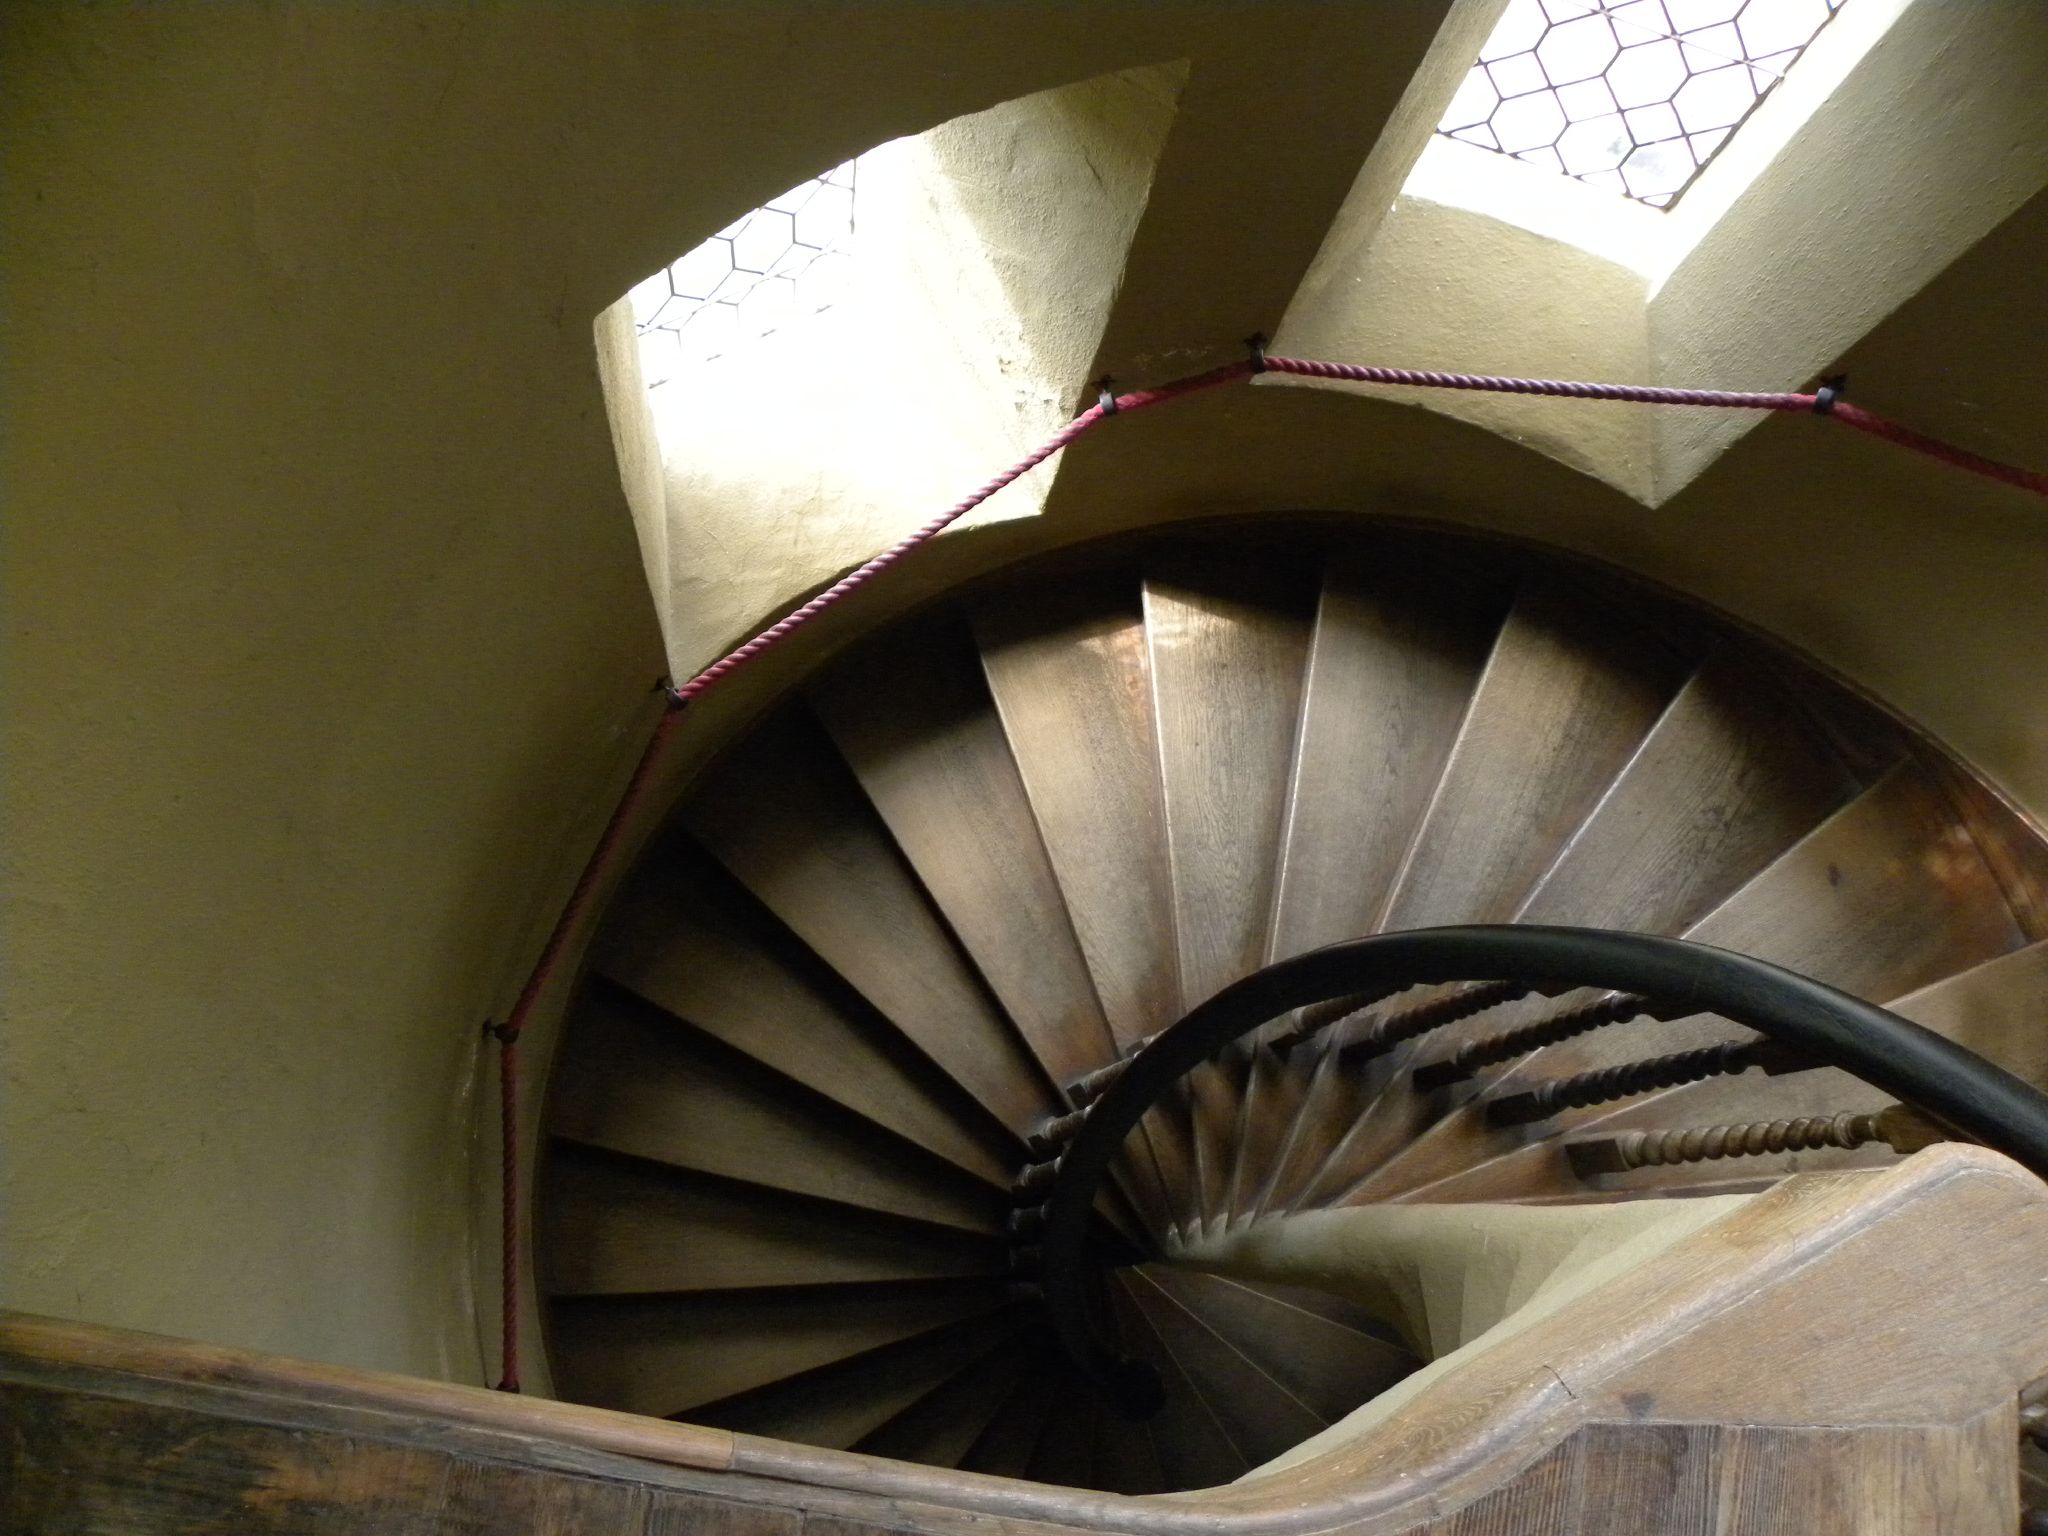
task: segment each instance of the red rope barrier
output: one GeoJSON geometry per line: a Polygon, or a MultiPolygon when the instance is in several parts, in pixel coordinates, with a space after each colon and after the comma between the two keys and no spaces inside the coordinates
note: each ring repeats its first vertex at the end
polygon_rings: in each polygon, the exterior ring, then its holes
{"type": "Polygon", "coordinates": [[[1271,371],[1300,376],[1384,385],[1687,406],[1756,409],[1769,411],[1812,410],[1816,397],[1811,394],[1700,390],[1412,370],[1269,356],[1267,366],[1271,371]]]}
{"type": "Polygon", "coordinates": [[[1920,453],[1946,464],[2048,498],[2048,474],[2036,472],[1976,454],[1870,412],[1845,400],[1834,405],[1831,416],[1845,425],[1920,453]]]}
{"type": "MultiPolygon", "coordinates": [[[[685,706],[860,588],[1012,483],[1112,417],[1145,409],[1263,372],[1370,384],[1697,407],[1814,412],[1819,396],[1809,393],[1700,390],[1401,369],[1264,355],[1262,339],[1253,339],[1251,357],[1148,389],[1115,396],[1088,408],[1030,454],[669,693],[667,706],[504,1024],[488,1030],[499,1042],[502,1172],[502,1390],[519,1392],[518,1266],[520,1241],[518,1163],[518,1042],[533,1008],[558,968],[570,938],[577,930],[654,775],[685,706]]],[[[1840,400],[1832,400],[1822,415],[1963,470],[2048,498],[2048,476],[1972,453],[1840,400]]]]}
{"type": "Polygon", "coordinates": [[[500,1041],[499,1066],[502,1178],[501,1199],[501,1375],[495,1390],[516,1393],[520,1391],[518,1305],[519,1220],[518,1073],[517,1034],[504,1026],[486,1029],[500,1041]]]}

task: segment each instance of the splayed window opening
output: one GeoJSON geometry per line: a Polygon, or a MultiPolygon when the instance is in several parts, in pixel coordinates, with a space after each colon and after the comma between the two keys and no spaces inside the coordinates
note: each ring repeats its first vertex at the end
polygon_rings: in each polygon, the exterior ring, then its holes
{"type": "Polygon", "coordinates": [[[1608,189],[1660,210],[1674,205],[1761,104],[1847,0],[1511,0],[1439,125],[1439,134],[1608,189]]]}
{"type": "Polygon", "coordinates": [[[845,292],[846,265],[854,243],[857,158],[801,183],[740,218],[634,287],[630,294],[645,383],[650,390],[667,382],[681,366],[715,359],[800,317],[830,308],[845,292]]]}

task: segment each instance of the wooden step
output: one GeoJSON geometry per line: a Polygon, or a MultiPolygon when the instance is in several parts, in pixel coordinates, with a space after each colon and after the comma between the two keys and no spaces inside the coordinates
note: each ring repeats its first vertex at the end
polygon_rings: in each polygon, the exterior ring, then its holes
{"type": "MultiPolygon", "coordinates": [[[[1519,594],[1494,643],[1447,761],[1376,928],[1390,930],[1509,920],[1636,751],[1684,679],[1683,663],[1659,639],[1579,589],[1534,581],[1519,594]]],[[[1349,1129],[1373,1111],[1388,1077],[1364,1081],[1355,1072],[1323,1072],[1298,1114],[1301,1120],[1349,1129]]],[[[1267,1200],[1275,1208],[1290,1208],[1303,1198],[1342,1135],[1296,1136],[1293,1157],[1269,1182],[1267,1200]]],[[[1411,1054],[1405,1046],[1393,1055],[1397,1067],[1411,1054]]]]}
{"type": "Polygon", "coordinates": [[[1111,1298],[1123,1339],[1133,1355],[1151,1361],[1160,1372],[1165,1389],[1165,1406],[1149,1423],[1167,1488],[1174,1490],[1204,1489],[1232,1481],[1251,1468],[1251,1460],[1235,1445],[1132,1294],[1132,1279],[1121,1274],[1112,1277],[1111,1298]]]}
{"type": "Polygon", "coordinates": [[[1537,583],[1523,590],[1499,633],[1444,771],[1379,926],[1387,930],[1509,920],[1636,751],[1685,678],[1680,660],[1645,630],[1577,589],[1537,583]]]}
{"type": "Polygon", "coordinates": [[[1289,781],[1269,960],[1377,932],[1403,863],[1441,778],[1504,615],[1506,599],[1497,579],[1427,570],[1354,556],[1334,559],[1324,577],[1304,683],[1299,740],[1289,781]]]}
{"type": "Polygon", "coordinates": [[[1002,1242],[920,1223],[887,1221],[875,1212],[777,1194],[762,1187],[704,1176],[559,1142],[541,1166],[539,1207],[544,1221],[536,1247],[545,1291],[553,1295],[677,1292],[1001,1275],[1008,1263],[1002,1242]]]}
{"type": "Polygon", "coordinates": [[[1324,1428],[1329,1421],[1314,1412],[1262,1367],[1261,1363],[1216,1332],[1180,1294],[1162,1285],[1146,1266],[1128,1272],[1133,1293],[1145,1315],[1236,1447],[1255,1465],[1274,1458],[1324,1428]]]}
{"type": "Polygon", "coordinates": [[[1174,1021],[1180,993],[1148,658],[1137,576],[1113,570],[979,603],[973,620],[986,680],[1103,1010],[1120,1047],[1127,1048],[1174,1021]]]}
{"type": "MultiPolygon", "coordinates": [[[[1144,613],[1169,862],[1182,1013],[1263,963],[1269,942],[1282,822],[1299,719],[1314,593],[1307,569],[1187,555],[1153,564],[1144,582],[1144,613]]],[[[1194,1185],[1182,1200],[1182,1213],[1193,1222],[1226,1208],[1235,1112],[1205,1099],[1190,1104],[1190,1123],[1198,1144],[1194,1185]]]]}
{"type": "MultiPolygon", "coordinates": [[[[973,619],[985,677],[1109,1028],[1125,1052],[1178,1017],[1180,986],[1144,623],[1136,574],[1112,570],[981,602],[973,619]]],[[[1151,1163],[1161,1192],[1194,1188],[1193,1152],[1184,1120],[1156,1113],[1145,1118],[1132,1151],[1151,1163]]]]}
{"type": "Polygon", "coordinates": [[[1024,1473],[1033,1481],[1057,1486],[1090,1487],[1094,1482],[1095,1449],[1102,1406],[1096,1390],[1078,1370],[1069,1364],[1059,1373],[1045,1424],[1024,1473]]]}
{"type": "Polygon", "coordinates": [[[913,1405],[989,1356],[991,1345],[1004,1342],[1027,1326],[1023,1310],[1013,1307],[1002,1313],[954,1322],[729,1399],[690,1410],[691,1420],[738,1432],[768,1436],[837,1449],[848,1448],[877,1431],[913,1405]]]}
{"type": "Polygon", "coordinates": [[[1016,1160],[992,1117],[935,1068],[869,1005],[783,931],[721,867],[684,839],[671,839],[617,898],[591,960],[592,967],[750,1057],[993,1184],[1007,1186],[1016,1160]]]}
{"type": "MultiPolygon", "coordinates": [[[[1506,599],[1499,580],[1350,558],[1334,560],[1325,574],[1306,670],[1298,742],[1288,791],[1268,960],[1377,931],[1403,863],[1440,779],[1503,617],[1506,599]]],[[[1224,1220],[1246,1220],[1255,1212],[1306,1079],[1269,1062],[1250,1071],[1237,1128],[1224,1220]]]]}
{"type": "Polygon", "coordinates": [[[1133,1495],[1143,1495],[1168,1491],[1150,1424],[1125,1418],[1105,1402],[1097,1401],[1093,1473],[1093,1486],[1102,1490],[1133,1495]]]}
{"type": "MultiPolygon", "coordinates": [[[[1879,1002],[1896,998],[2007,952],[2022,942],[2010,909],[1966,832],[1950,818],[1940,790],[1909,762],[1895,768],[1695,925],[1686,937],[1757,956],[1879,1002]]],[[[1485,1126],[1483,1106],[1475,1101],[1445,1118],[1440,1130],[1346,1195],[1347,1202],[1384,1198],[1494,1199],[1554,1191],[1555,1152],[1539,1145],[1549,1134],[1604,1112],[1598,1109],[1567,1113],[1546,1126],[1500,1129],[1485,1126]]],[[[1599,1030],[1550,1047],[1490,1075],[1487,1093],[1510,1093],[1539,1077],[1562,1076],[1742,1035],[1725,1021],[1706,1016],[1666,1023],[1646,1021],[1599,1030]]]]}
{"type": "Polygon", "coordinates": [[[1048,1349],[1028,1364],[1001,1406],[960,1463],[962,1469],[1007,1477],[1024,1477],[1037,1443],[1055,1406],[1055,1394],[1064,1359],[1053,1349],[1048,1349]]]}
{"type": "Polygon", "coordinates": [[[1422,1362],[1383,1336],[1336,1322],[1295,1295],[1286,1300],[1270,1291],[1219,1276],[1166,1264],[1147,1266],[1145,1275],[1244,1356],[1325,1424],[1337,1421],[1413,1371],[1422,1362]]]}
{"type": "Polygon", "coordinates": [[[861,1439],[854,1448],[864,1453],[937,1466],[960,1466],[1034,1362],[1059,1346],[1041,1327],[1029,1326],[1006,1338],[861,1439]]]}
{"type": "Polygon", "coordinates": [[[792,712],[761,726],[713,771],[681,813],[691,832],[811,949],[858,990],[929,1059],[1016,1135],[1057,1110],[1059,1096],[957,945],[852,776],[818,728],[792,712]]]}
{"type": "Polygon", "coordinates": [[[691,1410],[965,1320],[983,1319],[1014,1305],[1000,1280],[813,1287],[794,1292],[748,1291],[653,1297],[596,1297],[557,1300],[550,1308],[552,1351],[559,1389],[571,1400],[652,1415],[687,1416],[691,1410]]]}
{"type": "MultiPolygon", "coordinates": [[[[1856,786],[1795,702],[1725,653],[1708,661],[1679,690],[1636,752],[1513,916],[1518,921],[1676,933],[1688,929],[1848,800],[1856,786]]],[[[1444,1095],[1403,1092],[1396,1086],[1363,1115],[1296,1203],[1302,1209],[1332,1201],[1428,1134],[1452,1102],[1444,1095]]],[[[1415,1061],[1441,1058],[1465,1040],[1502,1028],[1510,1018],[1562,1006],[1538,999],[1517,1010],[1496,1009],[1435,1033],[1410,1055],[1415,1061]]]]}
{"type": "Polygon", "coordinates": [[[948,622],[929,622],[896,631],[873,643],[811,692],[814,706],[913,869],[1053,1084],[1069,1083],[1118,1054],[1024,788],[967,635],[948,622]]]}
{"type": "Polygon", "coordinates": [[[747,1183],[976,1232],[999,1231],[1007,1204],[1005,1195],[751,1061],[624,989],[594,977],[587,983],[563,1044],[550,1098],[548,1124],[556,1137],[747,1183]]]}

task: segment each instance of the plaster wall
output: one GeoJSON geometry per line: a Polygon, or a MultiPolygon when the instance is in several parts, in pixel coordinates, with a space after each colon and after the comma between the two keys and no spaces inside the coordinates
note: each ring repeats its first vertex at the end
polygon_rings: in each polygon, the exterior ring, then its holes
{"type": "Polygon", "coordinates": [[[1109,4],[1064,27],[1028,6],[388,8],[276,3],[178,7],[43,6],[11,14],[0,47],[0,262],[9,276],[5,352],[6,970],[0,1178],[0,1303],[348,1364],[484,1379],[470,1271],[472,1134],[490,1087],[477,1026],[506,1007],[639,746],[663,657],[593,354],[591,320],[638,277],[824,163],[1029,92],[1199,50],[1216,9],[1109,4]]]}
{"type": "MultiPolygon", "coordinates": [[[[824,164],[1007,100],[1163,60],[1189,59],[1188,90],[1221,114],[1165,152],[1131,247],[1147,277],[1143,323],[1106,322],[1136,350],[1211,349],[1240,299],[1215,273],[1245,270],[1292,207],[1286,255],[1225,340],[1262,324],[1305,266],[1329,188],[1340,198],[1407,71],[1390,67],[1361,104],[1357,68],[1399,28],[1309,49],[1342,11],[1323,5],[1100,4],[1078,17],[1041,4],[423,9],[274,4],[22,8],[0,38],[0,261],[8,275],[4,435],[6,1019],[0,1113],[0,1300],[13,1306],[350,1363],[480,1380],[485,1364],[469,1279],[470,1192],[494,1171],[470,1150],[484,1068],[476,1026],[505,1008],[643,738],[663,652],[633,522],[650,525],[646,446],[608,428],[591,320],[644,274],[824,164]],[[1163,337],[1173,253],[1207,244],[1238,264],[1184,262],[1200,334],[1163,337]],[[1269,188],[1273,215],[1232,225],[1196,195],[1203,186],[1269,188]],[[1251,116],[1219,81],[1282,82],[1251,116]]],[[[1804,420],[1764,423],[1652,516],[1622,492],[1481,426],[1381,399],[1259,386],[1132,418],[1078,446],[1033,516],[960,532],[695,714],[680,766],[821,654],[929,592],[1025,553],[1126,526],[1273,508],[1428,517],[1579,548],[1685,588],[1792,639],[1925,721],[2037,810],[2048,809],[2048,677],[2038,665],[2048,549],[2038,505],[1804,420]]],[[[1862,399],[1991,451],[2038,458],[2044,361],[2036,337],[2048,204],[2037,194],[1849,351],[1862,399]]]]}
{"type": "MultiPolygon", "coordinates": [[[[1185,67],[1165,64],[1031,95],[872,149],[859,160],[855,239],[840,300],[682,370],[646,397],[665,469],[664,572],[671,660],[686,675],[768,607],[901,539],[992,473],[1036,448],[1075,413],[1185,75],[1185,67]]],[[[971,522],[1036,514],[1052,476],[1035,473],[971,516],[971,522]]],[[[615,415],[635,418],[637,397],[613,395],[615,415]]]]}
{"type": "MultiPolygon", "coordinates": [[[[1393,206],[1345,279],[1304,286],[1275,339],[1275,350],[1288,355],[1372,362],[1397,367],[1549,377],[1636,380],[1650,376],[1644,276],[1597,254],[1466,208],[1403,195],[1393,206]]],[[[1377,393],[1480,426],[1606,483],[1641,502],[1653,499],[1651,419],[1644,411],[1599,406],[1561,414],[1551,402],[1504,395],[1391,389],[1377,393]]],[[[1364,385],[1306,385],[1363,395],[1364,385]]]]}
{"type": "MultiPolygon", "coordinates": [[[[1841,90],[1827,97],[1771,163],[1726,209],[1656,290],[1648,309],[1650,346],[1658,382],[1763,390],[1801,388],[1895,308],[2048,184],[2048,9],[2030,0],[1991,0],[1967,6],[1920,0],[1878,35],[1841,90]]],[[[1657,482],[1666,497],[1685,485],[1754,422],[1743,413],[1672,412],[1656,420],[1657,482]]]]}

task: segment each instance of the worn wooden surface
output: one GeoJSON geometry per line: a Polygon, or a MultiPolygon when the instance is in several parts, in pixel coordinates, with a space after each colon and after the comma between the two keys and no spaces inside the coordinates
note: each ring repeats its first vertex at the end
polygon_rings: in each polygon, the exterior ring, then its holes
{"type": "MultiPolygon", "coordinates": [[[[1339,1529],[1361,1536],[1677,1532],[2005,1536],[2017,1516],[2016,1394],[2048,1369],[2048,1333],[2035,1278],[2048,1262],[2048,1192],[1995,1154],[1951,1145],[1877,1175],[1796,1179],[1430,1378],[1396,1415],[1344,1432],[1305,1461],[1234,1484],[1160,1500],[1046,1487],[484,1393],[27,1318],[0,1323],[0,1530],[30,1532],[238,1531],[727,1531],[743,1536],[859,1528],[934,1536],[1020,1536],[1049,1528],[1171,1536],[1299,1536],[1339,1529]],[[1928,1288],[1925,1256],[1967,1254],[1928,1288]]],[[[1036,1395],[982,1462],[1020,1470],[1078,1457],[1071,1425],[1045,1440],[1058,1371],[1026,1374],[1036,1395]]],[[[1246,1400],[1213,1407],[1192,1394],[1174,1412],[1205,1416],[1212,1476],[1245,1463],[1222,1414],[1247,1434],[1246,1400]]],[[[1185,1458],[1202,1444],[1195,1424],[1157,1448],[1185,1458]]],[[[942,1374],[954,1359],[935,1347],[904,1357],[942,1374]]]]}
{"type": "Polygon", "coordinates": [[[934,623],[886,637],[812,692],[814,706],[915,872],[1054,1084],[1070,1083],[1115,1056],[1115,1046],[1019,773],[966,632],[952,624],[934,623]],[[873,687],[875,675],[890,677],[887,689],[873,687]]]}
{"type": "Polygon", "coordinates": [[[1016,1134],[1059,1107],[1056,1091],[965,956],[853,777],[817,727],[792,714],[761,729],[707,779],[683,812],[687,826],[796,936],[858,990],[924,1054],[1016,1134]]]}

